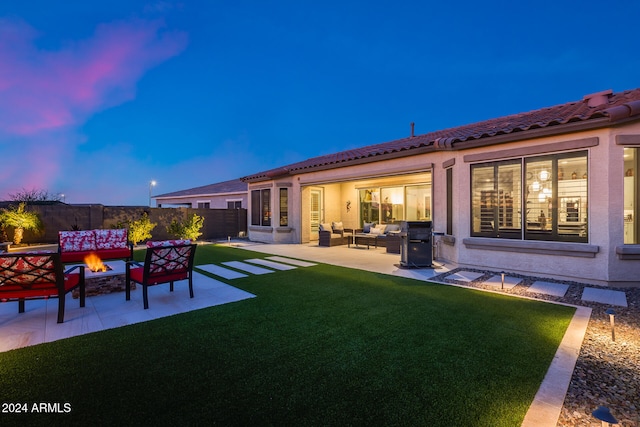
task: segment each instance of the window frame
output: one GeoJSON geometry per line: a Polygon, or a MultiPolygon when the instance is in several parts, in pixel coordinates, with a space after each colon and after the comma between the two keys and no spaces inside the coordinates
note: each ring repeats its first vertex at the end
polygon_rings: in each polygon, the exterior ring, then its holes
{"type": "MultiPolygon", "coordinates": [[[[562,180],[559,176],[559,162],[565,159],[576,159],[584,156],[587,170],[589,169],[589,154],[588,149],[568,152],[521,157],[480,163],[470,165],[470,236],[503,239],[519,239],[525,241],[543,241],[589,243],[589,221],[588,208],[589,192],[588,173],[585,179],[584,204],[585,229],[576,233],[559,233],[559,207],[561,200],[558,182],[562,180]],[[491,230],[474,227],[474,215],[477,209],[483,209],[477,205],[479,200],[474,201],[480,191],[490,191],[480,189],[478,181],[474,176],[474,170],[493,167],[493,191],[497,197],[499,190],[499,178],[498,174],[500,166],[511,165],[520,163],[520,197],[518,209],[519,223],[519,230],[511,232],[494,226],[500,223],[499,203],[492,199],[490,200],[492,224],[491,230]],[[549,220],[549,229],[534,230],[528,221],[528,201],[530,189],[527,177],[531,174],[526,165],[546,161],[550,162],[549,179],[552,187],[549,199],[549,206],[550,218],[543,219],[545,223],[549,220]]],[[[482,214],[487,215],[487,208],[482,214]]],[[[517,207],[514,203],[514,212],[517,207]]]]}
{"type": "Polygon", "coordinates": [[[251,226],[271,226],[271,199],[270,201],[271,191],[270,187],[265,189],[257,189],[251,191],[251,226]]]}
{"type": "Polygon", "coordinates": [[[284,187],[280,187],[278,192],[279,202],[279,225],[282,227],[287,227],[288,225],[288,188],[284,187]]]}

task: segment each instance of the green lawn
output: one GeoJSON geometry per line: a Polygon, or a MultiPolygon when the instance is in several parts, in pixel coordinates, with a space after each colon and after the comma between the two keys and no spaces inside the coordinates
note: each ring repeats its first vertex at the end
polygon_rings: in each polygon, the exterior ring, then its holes
{"type": "MultiPolygon", "coordinates": [[[[0,354],[0,403],[43,402],[70,403],[71,413],[0,415],[0,424],[149,425],[253,425],[257,426],[344,425],[515,426],[521,423],[573,314],[574,308],[320,264],[316,266],[233,280],[231,284],[255,294],[257,298],[0,354]]],[[[196,264],[266,256],[238,249],[212,246],[198,247],[196,264]]]]}

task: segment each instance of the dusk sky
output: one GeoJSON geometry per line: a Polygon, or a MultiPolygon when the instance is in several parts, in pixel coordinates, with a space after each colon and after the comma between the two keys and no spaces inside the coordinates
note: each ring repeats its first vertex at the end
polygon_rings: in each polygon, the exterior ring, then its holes
{"type": "Polygon", "coordinates": [[[384,1],[162,1],[112,0],[108,2],[7,0],[0,3],[0,201],[23,190],[37,189],[64,195],[66,203],[101,203],[107,205],[147,205],[150,180],[158,181],[153,194],[161,194],[237,178],[320,155],[408,137],[412,121],[418,134],[582,99],[584,95],[609,89],[617,92],[640,87],[640,50],[637,26],[640,2],[636,0],[587,1],[384,1]]]}

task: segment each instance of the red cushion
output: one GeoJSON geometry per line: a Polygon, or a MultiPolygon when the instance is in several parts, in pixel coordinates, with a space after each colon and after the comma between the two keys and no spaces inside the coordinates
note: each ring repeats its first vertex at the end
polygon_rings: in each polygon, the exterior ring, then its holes
{"type": "MultiPolygon", "coordinates": [[[[188,279],[188,275],[187,271],[180,271],[182,272],[160,275],[151,275],[148,279],[147,285],[152,285],[177,281],[188,279]]],[[[130,270],[130,279],[138,283],[144,284],[143,278],[144,268],[140,267],[141,268],[135,268],[130,270]]]]}
{"type": "MultiPolygon", "coordinates": [[[[43,283],[35,284],[28,289],[15,285],[5,285],[0,288],[0,300],[9,300],[22,298],[53,297],[58,297],[58,290],[55,282],[49,282],[47,283],[43,283]]],[[[78,273],[65,275],[64,288],[65,286],[65,293],[70,291],[79,284],[80,275],[78,273]]]]}
{"type": "Polygon", "coordinates": [[[131,250],[127,247],[128,248],[114,249],[107,249],[95,251],[71,252],[61,252],[61,259],[63,263],[72,263],[76,262],[83,263],[86,256],[91,252],[95,253],[103,260],[122,258],[131,258],[131,250]]]}

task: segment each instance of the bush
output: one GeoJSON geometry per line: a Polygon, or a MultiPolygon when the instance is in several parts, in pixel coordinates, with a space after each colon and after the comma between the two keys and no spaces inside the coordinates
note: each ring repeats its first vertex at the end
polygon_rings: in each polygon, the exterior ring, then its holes
{"type": "Polygon", "coordinates": [[[186,222],[182,223],[174,219],[171,223],[166,229],[168,233],[175,237],[179,239],[188,239],[193,241],[197,240],[197,238],[203,234],[199,231],[202,227],[204,222],[204,218],[197,215],[198,214],[193,214],[186,222]]]}
{"type": "Polygon", "coordinates": [[[138,242],[152,238],[151,231],[158,225],[155,223],[151,223],[149,219],[148,214],[145,212],[139,220],[129,222],[129,238],[134,245],[138,245],[138,242]]]}

